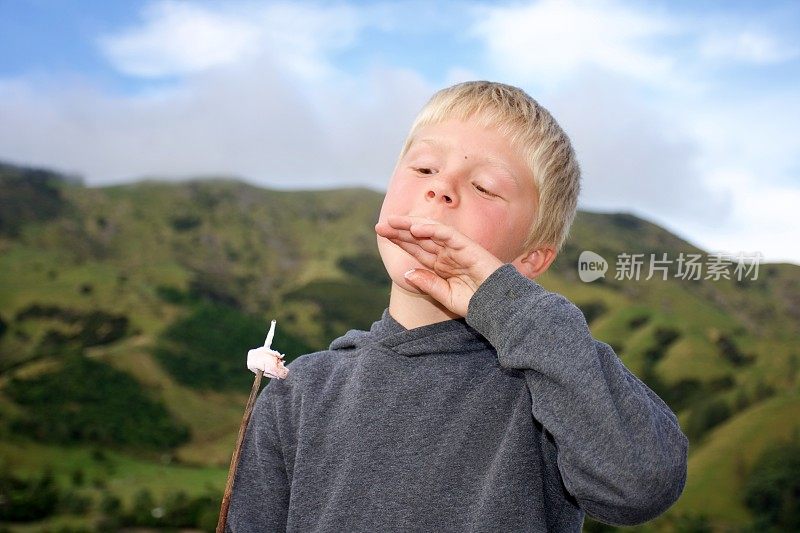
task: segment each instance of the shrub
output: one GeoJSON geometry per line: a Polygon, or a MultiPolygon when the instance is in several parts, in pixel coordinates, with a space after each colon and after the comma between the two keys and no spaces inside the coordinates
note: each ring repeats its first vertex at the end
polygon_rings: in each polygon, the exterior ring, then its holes
{"type": "Polygon", "coordinates": [[[337,265],[341,270],[355,277],[368,283],[384,286],[388,284],[389,278],[381,259],[378,255],[370,253],[362,253],[352,256],[346,256],[339,259],[337,265]]]}
{"type": "Polygon", "coordinates": [[[47,468],[38,479],[21,479],[8,472],[0,473],[0,519],[10,521],[33,521],[45,518],[54,513],[59,499],[59,492],[51,471],[47,468]]]}
{"type": "Polygon", "coordinates": [[[590,324],[595,320],[607,312],[607,307],[604,301],[598,300],[583,303],[578,306],[582,312],[587,323],[590,324]]]}
{"type": "Polygon", "coordinates": [[[87,513],[91,507],[92,500],[90,496],[83,494],[79,491],[72,489],[64,491],[59,500],[59,506],[60,510],[68,514],[79,515],[83,515],[87,513]]]}
{"type": "Polygon", "coordinates": [[[796,439],[786,442],[774,443],[765,449],[753,465],[744,488],[744,503],[754,514],[755,527],[762,532],[770,527],[780,531],[800,531],[800,442],[796,439]]]}
{"type": "Polygon", "coordinates": [[[201,225],[202,221],[199,217],[193,214],[184,215],[174,216],[170,221],[172,226],[176,231],[181,232],[190,230],[195,228],[201,225]]]}
{"type": "Polygon", "coordinates": [[[738,348],[732,338],[724,334],[720,334],[716,341],[717,347],[721,356],[735,366],[742,366],[750,364],[755,360],[755,356],[743,354],[738,348]]]}
{"type": "Polygon", "coordinates": [[[387,286],[335,280],[315,280],[300,288],[290,292],[285,295],[287,301],[299,300],[312,302],[317,305],[320,311],[319,319],[322,325],[324,336],[331,339],[345,333],[348,328],[361,329],[369,329],[374,320],[379,317],[388,304],[388,298],[389,294],[387,286]]]}
{"type": "Polygon", "coordinates": [[[115,314],[100,310],[86,312],[50,305],[42,305],[34,303],[17,313],[15,317],[17,321],[36,319],[53,319],[69,325],[78,324],[77,332],[67,334],[55,329],[50,329],[41,341],[37,349],[40,354],[47,355],[79,352],[81,348],[113,343],[123,338],[128,333],[129,320],[126,315],[115,314]]]}
{"type": "Polygon", "coordinates": [[[628,325],[630,329],[636,329],[642,326],[647,323],[650,319],[649,315],[644,314],[634,317],[629,320],[628,325]]]}
{"type": "Polygon", "coordinates": [[[112,493],[105,492],[101,499],[99,508],[104,515],[112,517],[118,516],[122,509],[122,504],[120,499],[112,493]]]}
{"type": "Polygon", "coordinates": [[[686,434],[689,439],[698,440],[707,432],[714,427],[726,420],[731,414],[731,410],[726,401],[719,398],[713,398],[700,403],[693,408],[688,418],[686,428],[686,434]]]}
{"type": "Polygon", "coordinates": [[[21,234],[22,227],[28,223],[47,221],[56,218],[66,211],[67,203],[62,194],[60,184],[67,182],[63,175],[44,169],[29,168],[0,163],[0,235],[15,237],[21,234]]]}
{"type": "MultiPolygon", "coordinates": [[[[205,303],[199,303],[191,315],[172,324],[164,331],[154,354],[168,372],[179,382],[196,388],[219,390],[248,390],[253,378],[244,366],[247,350],[263,345],[269,325],[266,321],[243,313],[228,306],[205,303]]],[[[308,352],[308,347],[292,338],[278,328],[272,346],[287,355],[287,363],[299,354],[308,352]]]]}
{"type": "Polygon", "coordinates": [[[26,408],[26,414],[12,422],[12,429],[29,435],[37,439],[61,443],[89,442],[104,445],[135,445],[158,449],[174,447],[187,441],[189,436],[188,429],[173,419],[163,404],[152,399],[143,393],[141,386],[133,377],[104,363],[81,356],[69,356],[58,371],[52,371],[28,380],[11,379],[6,388],[6,393],[18,403],[26,408]]]}
{"type": "Polygon", "coordinates": [[[674,328],[666,327],[657,327],[654,332],[654,345],[647,349],[644,354],[648,363],[653,364],[662,358],[670,344],[671,344],[680,337],[680,332],[674,328]]]}

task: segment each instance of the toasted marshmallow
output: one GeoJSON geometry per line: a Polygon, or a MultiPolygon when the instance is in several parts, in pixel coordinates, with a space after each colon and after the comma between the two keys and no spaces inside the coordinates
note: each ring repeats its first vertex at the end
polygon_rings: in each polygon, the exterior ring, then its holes
{"type": "Polygon", "coordinates": [[[259,347],[248,351],[247,360],[247,365],[248,369],[255,373],[262,371],[264,376],[282,379],[287,377],[288,373],[288,369],[284,367],[283,355],[276,351],[265,347],[259,347]]]}
{"type": "Polygon", "coordinates": [[[248,369],[257,374],[260,371],[264,373],[264,376],[273,378],[284,379],[288,376],[288,369],[285,368],[283,359],[285,355],[270,348],[274,333],[276,324],[276,320],[272,320],[269,332],[266,339],[264,346],[252,349],[248,351],[247,362],[248,369]]]}

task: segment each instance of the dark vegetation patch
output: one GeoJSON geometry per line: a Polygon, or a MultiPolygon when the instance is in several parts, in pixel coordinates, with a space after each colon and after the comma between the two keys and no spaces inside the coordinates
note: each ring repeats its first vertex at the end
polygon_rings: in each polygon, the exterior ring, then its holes
{"type": "Polygon", "coordinates": [[[139,446],[154,449],[168,449],[186,442],[189,437],[188,429],[172,418],[163,404],[147,396],[135,378],[104,363],[74,354],[66,358],[57,370],[48,372],[31,379],[11,379],[5,390],[6,394],[26,410],[26,415],[11,422],[11,429],[39,440],[64,444],[81,443],[94,443],[102,445],[139,446]]]}
{"type": "Polygon", "coordinates": [[[709,431],[726,420],[733,414],[733,410],[724,399],[717,397],[712,397],[703,400],[693,406],[684,429],[689,440],[696,443],[709,431]]]}
{"type": "Polygon", "coordinates": [[[717,337],[716,343],[720,356],[735,366],[739,367],[751,364],[755,361],[755,356],[751,354],[745,354],[741,352],[733,339],[728,334],[722,334],[717,337]]]}
{"type": "Polygon", "coordinates": [[[674,328],[664,326],[660,326],[655,329],[653,336],[653,345],[648,348],[644,354],[645,358],[649,364],[655,364],[662,359],[670,345],[680,338],[680,332],[674,328]]]}
{"type": "Polygon", "coordinates": [[[64,175],[44,169],[37,169],[21,167],[0,163],[0,234],[11,237],[18,237],[22,228],[26,223],[47,221],[58,217],[65,211],[66,202],[62,195],[59,184],[69,180],[64,175]]]}
{"type": "Polygon", "coordinates": [[[718,398],[718,393],[730,389],[736,385],[732,375],[727,375],[708,381],[701,381],[695,378],[684,378],[672,383],[666,383],[655,371],[656,363],[662,359],[670,346],[682,336],[679,330],[668,326],[659,326],[654,329],[652,345],[645,351],[644,366],[641,379],[676,413],[688,408],[692,408],[685,431],[690,440],[699,440],[705,433],[731,416],[734,412],[724,400],[718,398]]]}
{"type": "Polygon", "coordinates": [[[752,391],[747,391],[741,388],[737,393],[734,400],[734,407],[737,412],[745,409],[754,404],[755,404],[772,396],[776,393],[776,388],[759,379],[752,391]]]}
{"type": "Polygon", "coordinates": [[[604,301],[600,300],[596,300],[577,304],[584,316],[587,324],[591,324],[595,320],[607,312],[608,308],[604,301]]]}
{"type": "Polygon", "coordinates": [[[676,413],[701,401],[709,395],[731,389],[735,384],[733,377],[729,375],[722,376],[706,382],[701,381],[695,378],[683,378],[673,383],[667,384],[653,371],[652,366],[648,366],[642,376],[642,380],[676,413]]]}
{"type": "Polygon", "coordinates": [[[196,497],[191,497],[182,491],[170,491],[161,498],[157,498],[147,489],[140,489],[134,496],[131,507],[127,510],[120,506],[116,515],[112,515],[117,525],[125,527],[152,528],[158,530],[198,529],[202,531],[214,531],[218,518],[218,512],[221,502],[218,495],[209,493],[196,497]],[[159,512],[153,513],[154,509],[158,508],[159,512]]]}
{"type": "Polygon", "coordinates": [[[320,310],[319,319],[322,323],[325,336],[332,340],[350,329],[368,329],[374,321],[379,319],[384,309],[389,305],[389,287],[355,282],[346,282],[330,280],[318,280],[285,295],[286,301],[297,300],[314,302],[320,310]]]}
{"type": "MultiPolygon", "coordinates": [[[[72,476],[71,484],[56,483],[51,466],[46,466],[40,473],[22,477],[11,472],[6,468],[0,471],[0,521],[27,523],[32,526],[34,522],[61,515],[87,516],[91,513],[93,525],[92,531],[116,531],[138,529],[175,531],[184,530],[213,532],[216,526],[222,496],[209,487],[201,494],[192,497],[182,490],[171,490],[160,496],[156,496],[147,488],[138,489],[129,505],[124,505],[120,498],[108,490],[102,490],[99,500],[81,477],[72,476]]],[[[95,478],[95,489],[106,489],[106,478],[95,478]]],[[[65,527],[57,531],[91,531],[87,528],[73,529],[65,527]]]]}
{"type": "Polygon", "coordinates": [[[166,285],[158,285],[155,290],[158,297],[165,302],[178,305],[184,305],[193,303],[197,302],[188,292],[184,291],[177,287],[166,285]]]}
{"type": "Polygon", "coordinates": [[[337,266],[343,271],[357,279],[370,283],[378,285],[385,286],[389,284],[389,278],[382,261],[379,256],[367,253],[362,253],[352,256],[345,256],[339,259],[337,266]]]}
{"type": "Polygon", "coordinates": [[[50,329],[45,334],[36,350],[38,355],[58,355],[66,353],[79,353],[82,348],[108,344],[118,341],[127,335],[129,327],[129,318],[125,315],[115,314],[101,310],[81,311],[54,305],[43,305],[34,303],[18,312],[15,316],[15,321],[36,320],[49,319],[58,321],[71,326],[73,331],[68,333],[58,329],[50,329]]]}
{"type": "Polygon", "coordinates": [[[646,314],[642,314],[631,318],[628,322],[628,327],[631,329],[637,329],[648,323],[650,319],[650,315],[646,314]]]}
{"type": "Polygon", "coordinates": [[[52,470],[46,469],[38,477],[24,478],[18,477],[5,470],[0,473],[0,520],[6,521],[27,522],[46,518],[55,512],[59,497],[58,487],[54,480],[52,470]]]}
{"type": "Polygon", "coordinates": [[[750,471],[743,490],[743,502],[753,515],[752,531],[800,531],[800,442],[795,435],[791,440],[769,444],[757,459],[750,471]]]}
{"type": "Polygon", "coordinates": [[[643,221],[639,218],[633,215],[624,213],[619,213],[615,214],[609,215],[609,219],[612,225],[622,229],[633,231],[643,229],[644,225],[643,221]]]}
{"type": "Polygon", "coordinates": [[[608,345],[612,348],[616,355],[617,354],[621,354],[624,350],[624,346],[619,343],[611,342],[607,342],[608,345]]]}
{"type": "Polygon", "coordinates": [[[186,215],[179,215],[175,216],[170,219],[171,226],[178,232],[182,232],[191,230],[201,225],[203,221],[197,215],[191,214],[186,215]]]}
{"type": "Polygon", "coordinates": [[[198,300],[203,300],[213,304],[230,307],[238,309],[242,309],[242,303],[239,295],[246,287],[236,278],[231,274],[227,272],[218,272],[196,271],[190,282],[188,291],[191,298],[198,300]]]}
{"type": "MultiPolygon", "coordinates": [[[[263,345],[269,326],[269,321],[264,318],[257,318],[227,306],[203,302],[197,304],[190,315],[171,324],[162,334],[154,353],[165,369],[179,382],[185,385],[201,389],[246,391],[252,383],[253,375],[246,367],[246,355],[249,350],[263,345]]],[[[278,327],[271,346],[285,355],[286,364],[299,355],[313,351],[307,346],[278,327]]]]}

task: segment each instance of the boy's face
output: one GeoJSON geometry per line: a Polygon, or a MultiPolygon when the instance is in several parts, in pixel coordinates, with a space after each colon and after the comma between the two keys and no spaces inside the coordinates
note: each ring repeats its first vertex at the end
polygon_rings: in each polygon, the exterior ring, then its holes
{"type": "MultiPolygon", "coordinates": [[[[537,194],[533,179],[522,157],[496,129],[483,127],[471,121],[449,120],[420,128],[407,152],[398,163],[390,180],[378,220],[384,221],[388,215],[404,215],[425,217],[450,226],[479,244],[505,263],[511,263],[522,254],[521,245],[525,240],[537,208],[537,194]]],[[[377,236],[379,251],[388,273],[395,283],[416,291],[402,276],[408,269],[422,266],[415,258],[384,237],[377,236]]]]}

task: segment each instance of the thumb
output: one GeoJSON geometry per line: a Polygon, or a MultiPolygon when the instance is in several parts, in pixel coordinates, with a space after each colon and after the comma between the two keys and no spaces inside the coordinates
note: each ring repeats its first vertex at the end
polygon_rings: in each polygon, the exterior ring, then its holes
{"type": "Polygon", "coordinates": [[[427,293],[443,304],[447,299],[449,291],[449,286],[447,282],[430,270],[424,269],[411,269],[404,274],[404,277],[421,290],[427,293]]]}

